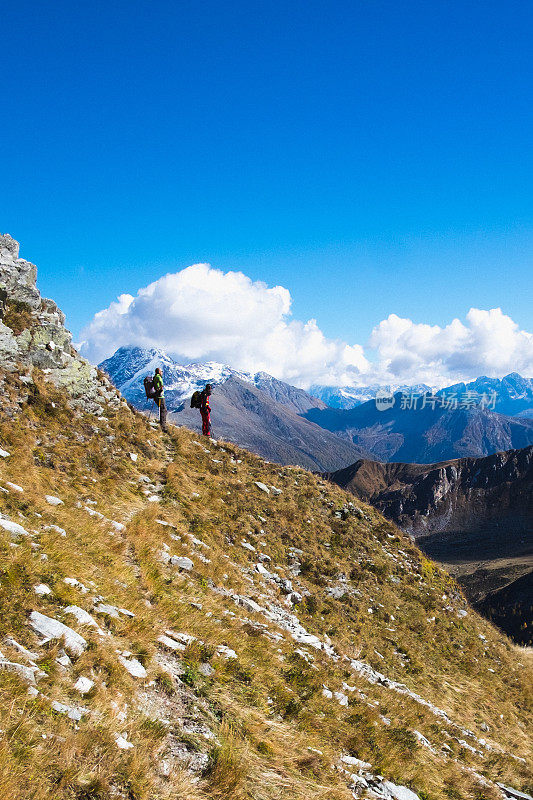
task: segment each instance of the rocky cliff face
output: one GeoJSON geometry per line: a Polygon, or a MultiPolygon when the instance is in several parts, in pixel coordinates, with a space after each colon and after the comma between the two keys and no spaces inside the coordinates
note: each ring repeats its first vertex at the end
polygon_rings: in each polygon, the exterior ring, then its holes
{"type": "Polygon", "coordinates": [[[512,529],[521,532],[529,529],[533,515],[533,445],[524,449],[501,452],[482,458],[468,458],[452,460],[429,465],[378,462],[362,460],[331,475],[333,480],[369,502],[415,537],[423,537],[452,530],[474,530],[490,525],[501,526],[504,519],[508,530],[512,520],[512,529]]]}
{"type": "Polygon", "coordinates": [[[82,411],[97,414],[101,413],[106,404],[117,405],[121,402],[119,395],[109,381],[75,351],[71,342],[71,334],[65,327],[65,316],[53,301],[42,297],[36,285],[37,269],[33,264],[19,257],[19,244],[8,234],[0,235],[0,367],[7,372],[23,371],[27,380],[35,369],[42,370],[45,376],[68,395],[71,405],[82,411]]]}
{"type": "Polygon", "coordinates": [[[531,615],[531,599],[526,597],[523,587],[530,586],[533,568],[533,446],[521,449],[498,453],[482,458],[465,458],[429,465],[373,462],[362,460],[329,476],[337,483],[373,505],[415,538],[424,551],[439,562],[458,579],[471,602],[521,644],[531,644],[533,640],[533,623],[531,615]]]}

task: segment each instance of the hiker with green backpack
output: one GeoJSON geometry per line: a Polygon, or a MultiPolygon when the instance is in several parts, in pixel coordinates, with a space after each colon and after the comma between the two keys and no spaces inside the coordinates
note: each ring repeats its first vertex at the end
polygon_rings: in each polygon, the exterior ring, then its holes
{"type": "Polygon", "coordinates": [[[146,377],[143,381],[147,399],[153,399],[159,410],[159,419],[161,427],[164,432],[168,432],[166,420],[167,418],[167,411],[164,394],[164,386],[161,368],[157,367],[155,371],[154,378],[146,377]]]}

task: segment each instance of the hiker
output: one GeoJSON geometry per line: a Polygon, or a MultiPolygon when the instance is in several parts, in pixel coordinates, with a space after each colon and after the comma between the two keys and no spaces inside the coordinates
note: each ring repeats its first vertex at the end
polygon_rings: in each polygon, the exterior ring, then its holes
{"type": "Polygon", "coordinates": [[[191,399],[191,408],[196,408],[200,410],[202,421],[202,434],[207,437],[211,436],[210,410],[209,398],[212,393],[211,384],[206,384],[204,390],[194,392],[191,399]]]}
{"type": "Polygon", "coordinates": [[[156,368],[153,380],[154,394],[154,401],[159,409],[159,419],[161,427],[164,432],[168,430],[166,422],[167,415],[167,411],[164,394],[164,387],[162,373],[162,371],[160,367],[156,368]]]}
{"type": "Polygon", "coordinates": [[[202,419],[202,435],[209,437],[211,436],[210,407],[209,398],[212,393],[211,384],[206,384],[205,388],[200,394],[200,411],[202,419]]]}

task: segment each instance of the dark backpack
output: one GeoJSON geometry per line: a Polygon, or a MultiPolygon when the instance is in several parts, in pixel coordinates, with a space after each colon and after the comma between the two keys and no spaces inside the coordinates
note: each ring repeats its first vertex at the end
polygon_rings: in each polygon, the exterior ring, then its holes
{"type": "Polygon", "coordinates": [[[148,376],[144,378],[143,383],[147,399],[154,399],[156,394],[154,386],[154,380],[152,376],[148,376]]]}
{"type": "Polygon", "coordinates": [[[195,391],[192,396],[190,406],[191,404],[191,408],[195,408],[200,409],[201,405],[201,392],[199,391],[195,391]]]}

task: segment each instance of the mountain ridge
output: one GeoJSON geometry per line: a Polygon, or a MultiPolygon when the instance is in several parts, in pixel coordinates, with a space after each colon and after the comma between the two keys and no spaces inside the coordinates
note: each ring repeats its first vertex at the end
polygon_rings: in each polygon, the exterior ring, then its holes
{"type": "Polygon", "coordinates": [[[165,385],[165,397],[170,419],[176,424],[184,424],[193,430],[200,431],[201,423],[197,410],[191,409],[189,401],[194,391],[202,389],[208,381],[213,385],[212,407],[213,435],[234,441],[269,459],[283,464],[294,463],[316,471],[334,468],[348,463],[355,458],[369,454],[364,449],[340,440],[332,434],[303,418],[301,414],[312,408],[323,409],[325,405],[302,390],[284,383],[263,372],[252,375],[233,370],[228,366],[212,362],[182,366],[160,350],[124,347],[100,365],[128,401],[141,410],[150,413],[155,409],[153,402],[146,399],[142,381],[147,374],[153,374],[156,365],[162,368],[165,385]]]}
{"type": "Polygon", "coordinates": [[[474,405],[461,408],[447,407],[438,395],[429,395],[413,408],[398,392],[394,397],[394,406],[383,411],[378,409],[375,402],[370,401],[349,410],[329,409],[311,409],[305,414],[305,418],[371,452],[375,460],[429,464],[453,458],[485,456],[494,452],[525,447],[533,444],[533,420],[504,416],[488,409],[474,405]]]}
{"type": "MultiPolygon", "coordinates": [[[[485,395],[490,396],[495,393],[493,411],[509,416],[533,415],[533,378],[525,378],[518,373],[512,372],[499,379],[482,376],[470,381],[455,383],[436,391],[437,396],[470,393],[480,396],[485,395]]],[[[420,395],[433,390],[425,384],[406,385],[397,383],[391,386],[376,384],[370,386],[344,387],[313,385],[309,392],[324,401],[329,407],[344,410],[348,410],[375,398],[377,391],[388,391],[393,393],[404,392],[408,395],[420,395]]]]}

